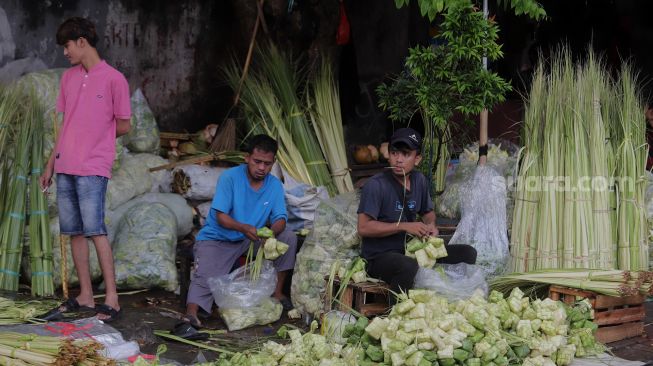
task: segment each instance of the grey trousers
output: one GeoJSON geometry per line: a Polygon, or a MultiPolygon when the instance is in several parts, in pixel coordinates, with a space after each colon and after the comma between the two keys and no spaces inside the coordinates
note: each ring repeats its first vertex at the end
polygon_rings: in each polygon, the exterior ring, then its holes
{"type": "MultiPolygon", "coordinates": [[[[249,249],[250,240],[246,239],[238,242],[214,241],[200,241],[196,242],[193,249],[194,255],[194,272],[191,276],[191,281],[188,292],[187,300],[187,304],[196,304],[210,314],[214,299],[207,282],[208,278],[221,276],[229,273],[237,259],[245,253],[249,249]]],[[[277,272],[289,270],[294,268],[296,255],[297,239],[296,235],[290,230],[286,229],[276,237],[280,241],[286,243],[289,247],[286,253],[273,261],[274,266],[277,272]]],[[[258,244],[255,244],[255,250],[258,250],[258,244]]]]}

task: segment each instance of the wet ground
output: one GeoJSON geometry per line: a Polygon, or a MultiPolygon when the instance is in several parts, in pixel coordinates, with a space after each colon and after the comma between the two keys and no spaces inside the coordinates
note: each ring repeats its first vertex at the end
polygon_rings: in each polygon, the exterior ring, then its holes
{"type": "MultiPolygon", "coordinates": [[[[124,310],[120,319],[110,324],[121,332],[126,340],[134,340],[138,342],[143,353],[155,354],[159,344],[166,344],[167,350],[162,357],[168,360],[173,360],[183,364],[189,364],[199,361],[216,359],[218,353],[202,349],[174,341],[167,340],[153,334],[155,330],[169,331],[179,322],[178,318],[183,314],[184,310],[177,295],[161,290],[152,290],[142,293],[121,296],[121,305],[124,310]]],[[[211,339],[201,342],[214,347],[235,350],[248,348],[263,343],[268,340],[281,340],[276,334],[279,327],[285,324],[302,328],[307,328],[302,320],[289,320],[284,312],[280,320],[272,324],[264,326],[258,326],[235,332],[228,332],[226,327],[217,314],[213,314],[207,319],[201,319],[203,326],[211,333],[211,339]]]]}

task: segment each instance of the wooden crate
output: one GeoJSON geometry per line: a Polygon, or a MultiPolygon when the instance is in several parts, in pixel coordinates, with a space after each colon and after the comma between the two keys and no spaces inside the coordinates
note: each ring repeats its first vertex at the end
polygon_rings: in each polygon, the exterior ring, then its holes
{"type": "MultiPolygon", "coordinates": [[[[350,282],[345,289],[341,302],[338,306],[339,310],[346,312],[352,309],[360,313],[365,316],[370,316],[379,315],[385,313],[389,310],[388,296],[390,296],[387,284],[380,282],[370,282],[352,283],[350,282]],[[372,298],[376,299],[374,302],[372,298]]],[[[333,292],[334,296],[340,286],[340,282],[337,277],[334,281],[334,287],[333,292]]]]}
{"type": "Polygon", "coordinates": [[[589,300],[594,310],[594,322],[599,326],[596,335],[597,340],[602,343],[608,343],[633,337],[644,335],[644,326],[645,312],[644,303],[645,297],[640,295],[621,297],[616,297],[598,294],[591,291],[581,290],[551,285],[549,291],[549,297],[554,300],[560,300],[568,304],[572,304],[576,301],[586,297],[589,300]]]}

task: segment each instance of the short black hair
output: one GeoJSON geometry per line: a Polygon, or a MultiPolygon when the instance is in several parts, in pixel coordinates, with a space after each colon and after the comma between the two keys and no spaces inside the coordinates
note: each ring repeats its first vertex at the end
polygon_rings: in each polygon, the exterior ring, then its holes
{"type": "Polygon", "coordinates": [[[63,46],[70,40],[74,41],[82,37],[85,38],[90,45],[95,48],[98,40],[95,26],[92,22],[85,18],[79,17],[73,17],[64,21],[59,27],[56,34],[56,41],[58,45],[63,46]]]}
{"type": "Polygon", "coordinates": [[[278,148],[278,144],[276,140],[265,134],[260,134],[252,137],[249,141],[246,152],[252,154],[255,149],[265,152],[271,152],[276,155],[278,148]]]}

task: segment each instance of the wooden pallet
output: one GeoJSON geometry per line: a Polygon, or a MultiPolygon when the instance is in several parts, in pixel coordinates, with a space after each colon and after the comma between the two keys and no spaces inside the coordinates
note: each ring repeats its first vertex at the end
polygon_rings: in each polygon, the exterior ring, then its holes
{"type": "Polygon", "coordinates": [[[549,293],[549,297],[554,300],[559,300],[571,305],[576,301],[585,298],[589,300],[594,310],[594,322],[599,326],[596,335],[597,340],[602,343],[609,343],[633,337],[644,335],[644,326],[645,312],[644,303],[645,297],[641,295],[621,297],[616,297],[598,294],[591,291],[582,290],[556,286],[550,286],[549,293]]]}
{"type": "MultiPolygon", "coordinates": [[[[387,284],[380,282],[370,282],[352,283],[350,282],[345,289],[341,302],[338,306],[338,309],[345,312],[352,309],[360,313],[365,316],[371,316],[378,315],[388,312],[390,307],[388,302],[389,290],[387,284]],[[371,298],[376,298],[376,301],[372,301],[371,298]]],[[[335,294],[340,286],[340,282],[337,277],[334,281],[334,288],[333,293],[335,294]]]]}

